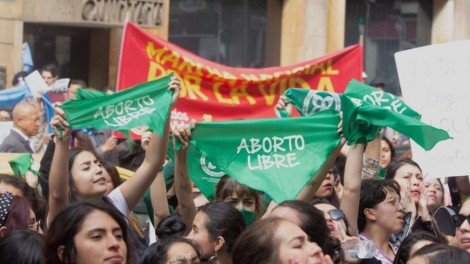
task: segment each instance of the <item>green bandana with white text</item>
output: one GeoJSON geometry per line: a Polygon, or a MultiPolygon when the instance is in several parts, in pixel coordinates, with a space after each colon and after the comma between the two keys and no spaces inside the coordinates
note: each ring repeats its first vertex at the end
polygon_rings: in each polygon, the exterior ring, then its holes
{"type": "Polygon", "coordinates": [[[238,182],[252,188],[266,193],[278,203],[290,199],[295,199],[298,193],[327,160],[329,156],[341,141],[337,131],[339,116],[338,112],[328,111],[314,116],[302,118],[245,120],[203,123],[199,123],[193,131],[187,158],[189,174],[196,186],[208,197],[213,197],[215,186],[222,175],[227,174],[238,182]]]}
{"type": "Polygon", "coordinates": [[[354,80],[349,83],[344,94],[339,94],[294,88],[287,89],[285,95],[288,99],[303,116],[309,116],[330,109],[343,112],[343,133],[349,145],[360,143],[366,143],[372,141],[376,136],[382,127],[389,127],[409,137],[426,150],[430,150],[440,141],[451,138],[446,131],[431,126],[420,121],[421,115],[415,111],[396,96],[379,90],[354,80]]]}
{"type": "Polygon", "coordinates": [[[122,132],[128,135],[128,130],[140,126],[146,125],[153,131],[161,135],[163,134],[164,125],[167,118],[171,105],[173,92],[167,89],[172,75],[160,79],[140,84],[130,88],[111,95],[93,98],[86,100],[69,100],[63,103],[61,107],[67,115],[67,121],[72,128],[79,129],[92,127],[96,129],[109,129],[122,132]]]}

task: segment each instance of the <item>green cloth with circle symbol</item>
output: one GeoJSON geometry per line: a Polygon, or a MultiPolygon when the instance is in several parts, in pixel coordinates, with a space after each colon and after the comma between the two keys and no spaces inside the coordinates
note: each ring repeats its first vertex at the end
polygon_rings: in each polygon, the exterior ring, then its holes
{"type": "Polygon", "coordinates": [[[199,123],[193,131],[187,157],[189,175],[197,187],[210,199],[214,197],[215,185],[225,173],[238,182],[251,188],[265,193],[278,203],[287,200],[296,198],[299,192],[324,164],[330,155],[340,142],[340,137],[336,130],[340,119],[338,112],[328,111],[314,116],[308,117],[281,119],[258,119],[203,123],[199,123]]]}
{"type": "MultiPolygon", "coordinates": [[[[290,88],[286,91],[285,95],[290,103],[304,116],[310,116],[328,110],[343,111],[343,133],[349,145],[360,143],[366,143],[372,141],[380,131],[381,127],[389,127],[411,138],[425,150],[430,150],[440,141],[451,138],[447,132],[424,123],[420,121],[421,115],[415,111],[396,96],[382,91],[355,80],[351,80],[344,94],[339,94],[294,88],[290,88]]],[[[283,111],[280,116],[286,116],[285,111],[283,111]]]]}

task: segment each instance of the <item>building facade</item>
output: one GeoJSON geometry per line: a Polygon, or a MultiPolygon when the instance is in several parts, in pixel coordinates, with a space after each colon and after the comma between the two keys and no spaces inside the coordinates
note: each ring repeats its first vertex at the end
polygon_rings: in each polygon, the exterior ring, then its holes
{"type": "Polygon", "coordinates": [[[22,70],[23,43],[28,43],[31,50],[35,69],[51,63],[59,66],[62,77],[85,80],[91,86],[99,89],[115,85],[123,23],[127,20],[140,25],[153,34],[177,44],[190,51],[213,61],[235,67],[263,67],[287,65],[321,56],[341,49],[345,46],[360,43],[364,45],[364,67],[368,82],[384,82],[388,91],[399,93],[399,85],[393,54],[397,51],[426,45],[470,38],[470,14],[470,1],[460,0],[258,0],[0,0],[0,88],[10,87],[13,75],[22,70]]]}

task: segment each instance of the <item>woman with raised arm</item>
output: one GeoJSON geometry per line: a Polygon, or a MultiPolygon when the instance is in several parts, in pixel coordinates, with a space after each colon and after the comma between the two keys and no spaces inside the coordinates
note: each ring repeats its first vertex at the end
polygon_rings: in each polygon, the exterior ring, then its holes
{"type": "MultiPolygon", "coordinates": [[[[56,136],[56,146],[51,167],[49,182],[49,209],[47,222],[51,223],[55,216],[64,208],[69,204],[70,200],[82,200],[102,197],[106,191],[106,179],[103,174],[103,170],[97,157],[88,151],[80,149],[73,149],[69,152],[70,128],[65,114],[58,104],[55,108],[55,115],[51,121],[51,125],[56,136]]],[[[152,135],[146,154],[144,161],[134,174],[134,176],[114,190],[107,196],[113,205],[126,216],[134,208],[154,179],[164,162],[168,142],[169,122],[169,117],[167,117],[162,137],[156,134],[152,135]]],[[[173,78],[169,84],[169,89],[174,90],[173,103],[178,99],[180,88],[180,83],[177,78],[173,78]]]]}

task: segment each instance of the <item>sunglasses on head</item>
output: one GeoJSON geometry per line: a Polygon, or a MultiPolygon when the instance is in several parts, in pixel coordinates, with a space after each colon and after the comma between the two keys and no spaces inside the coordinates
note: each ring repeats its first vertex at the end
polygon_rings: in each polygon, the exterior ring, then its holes
{"type": "Polygon", "coordinates": [[[342,210],[338,209],[333,209],[329,211],[328,212],[328,213],[330,217],[332,220],[337,221],[341,220],[345,218],[345,216],[342,210]]]}
{"type": "Polygon", "coordinates": [[[451,218],[451,220],[453,224],[456,228],[460,227],[465,221],[466,220],[470,223],[470,215],[466,216],[458,214],[457,215],[453,215],[451,218]]]}

